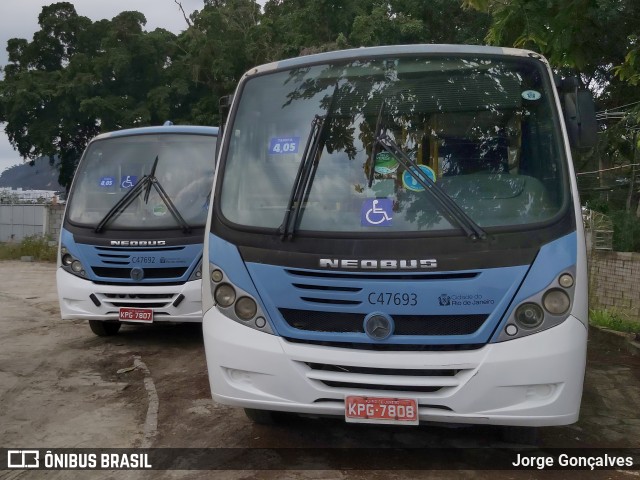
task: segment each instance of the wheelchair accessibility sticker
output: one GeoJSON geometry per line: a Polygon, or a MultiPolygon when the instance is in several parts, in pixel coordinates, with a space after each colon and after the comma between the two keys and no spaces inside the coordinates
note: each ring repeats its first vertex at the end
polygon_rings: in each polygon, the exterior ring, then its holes
{"type": "Polygon", "coordinates": [[[125,175],[127,176],[122,176],[121,181],[121,188],[126,189],[132,188],[137,182],[137,176],[129,175],[125,175]]]}
{"type": "Polygon", "coordinates": [[[393,200],[386,198],[371,198],[364,201],[361,212],[361,226],[391,226],[393,204],[393,200]]]}

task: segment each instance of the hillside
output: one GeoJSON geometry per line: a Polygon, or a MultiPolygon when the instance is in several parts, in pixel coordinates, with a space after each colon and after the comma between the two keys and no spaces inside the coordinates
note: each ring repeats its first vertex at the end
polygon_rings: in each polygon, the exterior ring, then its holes
{"type": "Polygon", "coordinates": [[[48,157],[40,157],[31,164],[26,163],[7,168],[0,175],[0,187],[17,188],[21,188],[24,190],[44,190],[63,191],[64,189],[58,182],[58,169],[50,164],[48,157]]]}

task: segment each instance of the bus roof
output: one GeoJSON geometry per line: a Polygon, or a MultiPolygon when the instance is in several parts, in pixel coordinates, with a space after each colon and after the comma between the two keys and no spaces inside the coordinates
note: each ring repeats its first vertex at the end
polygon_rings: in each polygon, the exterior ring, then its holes
{"type": "Polygon", "coordinates": [[[110,132],[103,133],[93,138],[92,141],[108,138],[149,134],[164,134],[169,133],[206,135],[217,136],[219,131],[218,127],[187,125],[165,125],[161,126],[155,126],[126,129],[110,132]]]}
{"type": "Polygon", "coordinates": [[[287,59],[255,67],[245,73],[245,77],[277,69],[294,68],[320,63],[325,63],[338,60],[344,61],[383,56],[421,54],[453,54],[531,56],[547,62],[540,54],[527,50],[510,48],[470,45],[438,44],[415,44],[411,45],[395,45],[371,47],[365,47],[327,52],[287,59]]]}

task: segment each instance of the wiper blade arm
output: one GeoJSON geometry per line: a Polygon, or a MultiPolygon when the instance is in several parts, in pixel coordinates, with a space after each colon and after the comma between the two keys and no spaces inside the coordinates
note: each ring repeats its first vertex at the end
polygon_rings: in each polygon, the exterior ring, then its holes
{"type": "Polygon", "coordinates": [[[185,233],[191,233],[191,226],[185,221],[168,195],[155,176],[155,173],[158,162],[158,155],[155,160],[150,173],[141,179],[111,208],[96,227],[94,232],[100,233],[109,222],[127,209],[131,204],[140,194],[143,190],[145,191],[144,198],[145,203],[147,203],[152,185],[154,187],[174,218],[180,225],[185,233]]]}
{"type": "Polygon", "coordinates": [[[375,161],[378,150],[379,141],[377,140],[381,137],[384,126],[383,117],[386,105],[386,101],[387,100],[383,99],[379,110],[376,124],[374,132],[374,140],[369,159],[369,163],[370,167],[368,174],[368,188],[371,188],[374,180],[375,168],[375,161]]]}
{"type": "MultiPolygon", "coordinates": [[[[436,201],[441,210],[463,230],[468,237],[474,240],[481,239],[486,239],[487,235],[485,231],[447,194],[428,176],[423,174],[417,163],[404,153],[394,141],[385,133],[377,136],[374,145],[379,145],[393,156],[404,168],[436,201]]],[[[371,167],[373,170],[374,166],[372,163],[371,167]]]]}
{"type": "Polygon", "coordinates": [[[153,186],[167,207],[174,218],[182,227],[184,233],[190,233],[192,229],[190,225],[186,222],[156,177],[150,175],[148,178],[149,185],[145,194],[145,199],[148,200],[148,193],[151,186],[153,186]]]}
{"type": "Polygon", "coordinates": [[[303,192],[308,189],[308,186],[314,158],[317,157],[320,134],[325,121],[325,117],[316,115],[312,121],[311,130],[308,136],[301,160],[294,182],[293,186],[287,206],[284,219],[279,229],[283,241],[291,235],[296,221],[299,217],[298,212],[301,207],[301,201],[303,196],[303,192]]]}
{"type": "Polygon", "coordinates": [[[327,134],[326,129],[336,107],[337,101],[337,91],[340,84],[336,83],[327,112],[324,116],[315,115],[311,127],[296,176],[287,206],[284,219],[279,229],[282,241],[293,236],[303,209],[303,205],[307,202],[318,166],[320,154],[326,141],[327,134]]]}
{"type": "MultiPolygon", "coordinates": [[[[148,176],[151,178],[155,178],[155,173],[157,166],[159,158],[158,154],[154,161],[154,163],[150,172],[148,176]]],[[[151,187],[151,183],[149,182],[148,182],[146,187],[144,199],[145,204],[148,204],[148,200],[150,192],[151,187]]]]}
{"type": "Polygon", "coordinates": [[[118,216],[133,202],[146,186],[148,177],[146,175],[141,179],[108,211],[100,222],[96,227],[94,231],[99,234],[109,222],[114,218],[118,216]]]}

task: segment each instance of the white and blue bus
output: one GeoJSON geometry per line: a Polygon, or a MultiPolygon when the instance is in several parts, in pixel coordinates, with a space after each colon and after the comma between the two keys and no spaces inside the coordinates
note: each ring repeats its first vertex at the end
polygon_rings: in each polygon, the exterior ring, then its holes
{"type": "Polygon", "coordinates": [[[272,421],[276,412],[339,416],[350,422],[417,424],[422,421],[527,426],[563,425],[577,421],[584,377],[587,336],[587,276],[584,238],[569,139],[585,147],[596,137],[593,100],[572,81],[555,79],[546,60],[534,52],[494,47],[431,45],[409,45],[366,48],[310,55],[260,66],[245,74],[237,87],[220,147],[203,269],[203,328],[211,390],[215,401],[244,408],[251,420],[272,421]]]}
{"type": "Polygon", "coordinates": [[[168,121],[164,126],[129,129],[99,135],[89,143],[80,162],[71,187],[61,230],[57,274],[57,285],[62,319],[86,319],[95,334],[102,336],[117,334],[123,322],[151,323],[156,322],[202,322],[201,291],[203,239],[214,173],[215,155],[218,127],[170,125],[168,121]]]}

